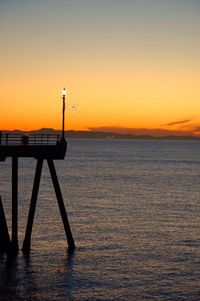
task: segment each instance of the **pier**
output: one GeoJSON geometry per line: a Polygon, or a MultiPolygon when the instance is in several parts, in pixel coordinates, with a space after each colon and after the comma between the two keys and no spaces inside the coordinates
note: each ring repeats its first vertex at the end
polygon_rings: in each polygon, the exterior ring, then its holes
{"type": "Polygon", "coordinates": [[[55,167],[54,160],[64,160],[67,148],[67,143],[64,134],[64,123],[65,101],[65,97],[66,93],[64,88],[63,90],[62,127],[62,135],[40,134],[41,135],[33,134],[28,136],[24,135],[4,133],[0,132],[0,162],[4,162],[9,156],[12,161],[12,224],[11,239],[9,235],[6,218],[3,207],[3,201],[0,196],[0,252],[5,252],[10,255],[17,253],[19,249],[18,240],[18,159],[22,157],[32,158],[36,159],[36,167],[31,199],[24,240],[22,250],[25,253],[29,253],[31,245],[31,238],[35,212],[41,177],[43,164],[44,160],[46,160],[49,168],[50,173],[62,220],[68,245],[68,250],[71,251],[75,249],[75,245],[65,207],[55,167]]]}

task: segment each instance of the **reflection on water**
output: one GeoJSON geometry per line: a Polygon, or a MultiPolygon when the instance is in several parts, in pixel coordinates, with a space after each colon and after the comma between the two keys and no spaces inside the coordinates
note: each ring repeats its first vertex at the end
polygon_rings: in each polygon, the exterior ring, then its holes
{"type": "MultiPolygon", "coordinates": [[[[74,254],[64,253],[61,259],[55,262],[51,256],[49,259],[43,262],[44,266],[40,266],[39,262],[41,258],[36,259],[34,255],[28,256],[20,254],[15,258],[11,260],[7,261],[3,258],[4,266],[1,270],[1,281],[0,288],[1,296],[0,300],[62,300],[64,295],[69,300],[73,300],[70,291],[66,292],[66,288],[73,278],[73,258],[74,254]],[[63,283],[65,283],[65,287],[62,288],[63,283]],[[45,264],[47,268],[47,271],[45,271],[45,264]],[[52,273],[48,270],[50,267],[52,273]]],[[[45,256],[43,253],[43,260],[45,256]]]]}
{"type": "MultiPolygon", "coordinates": [[[[200,183],[200,142],[110,141],[96,140],[72,140],[69,144],[66,160],[56,162],[60,182],[77,248],[73,254],[68,254],[65,236],[47,165],[43,172],[33,231],[31,254],[27,258],[21,251],[13,261],[7,261],[5,256],[0,256],[0,300],[149,300],[199,300],[200,259],[200,205],[199,201],[200,183]]],[[[35,160],[21,159],[19,163],[21,180],[19,184],[19,242],[22,247],[34,172],[35,160]]],[[[11,223],[10,192],[10,160],[0,164],[0,190],[9,227],[11,223]]]]}

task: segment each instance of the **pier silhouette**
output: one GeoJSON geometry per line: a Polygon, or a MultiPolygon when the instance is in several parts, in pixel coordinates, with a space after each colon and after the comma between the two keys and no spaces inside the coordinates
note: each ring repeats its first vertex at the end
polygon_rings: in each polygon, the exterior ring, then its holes
{"type": "Polygon", "coordinates": [[[9,236],[8,228],[3,206],[3,201],[0,196],[0,252],[6,252],[9,256],[17,253],[19,249],[18,242],[18,159],[22,157],[31,157],[37,160],[31,199],[30,204],[24,241],[23,243],[22,250],[25,254],[30,252],[32,230],[38,194],[40,183],[43,164],[44,160],[47,161],[51,177],[57,200],[63,224],[68,245],[68,250],[71,251],[75,249],[75,245],[67,215],[55,167],[54,160],[64,160],[67,148],[67,144],[64,133],[65,96],[67,92],[63,88],[62,97],[63,101],[62,116],[62,135],[52,135],[48,134],[36,135],[37,134],[26,136],[28,135],[9,134],[0,132],[0,162],[4,162],[9,156],[12,160],[12,224],[11,239],[9,236]]]}

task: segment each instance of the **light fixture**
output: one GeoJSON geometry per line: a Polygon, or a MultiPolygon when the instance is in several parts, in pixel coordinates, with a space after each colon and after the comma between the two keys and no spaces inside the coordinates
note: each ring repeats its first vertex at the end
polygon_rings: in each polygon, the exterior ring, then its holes
{"type": "Polygon", "coordinates": [[[64,87],[62,90],[62,96],[65,97],[67,93],[67,91],[64,87]]]}

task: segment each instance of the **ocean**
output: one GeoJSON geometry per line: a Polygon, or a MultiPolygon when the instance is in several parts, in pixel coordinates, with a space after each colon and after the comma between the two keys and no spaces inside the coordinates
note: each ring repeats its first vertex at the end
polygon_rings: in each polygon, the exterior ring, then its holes
{"type": "MultiPolygon", "coordinates": [[[[199,300],[200,292],[200,141],[170,141],[94,140],[68,140],[68,148],[65,160],[57,161],[55,163],[72,232],[75,240],[76,248],[72,254],[67,253],[67,244],[61,219],[47,164],[44,164],[32,235],[31,253],[26,257],[20,250],[16,258],[8,262],[5,255],[0,255],[0,301],[10,301],[27,300],[31,301],[96,300],[199,300]]],[[[19,246],[22,247],[29,207],[36,160],[21,158],[19,162],[19,246]]],[[[0,163],[0,192],[10,231],[11,226],[11,159],[0,163]]]]}

